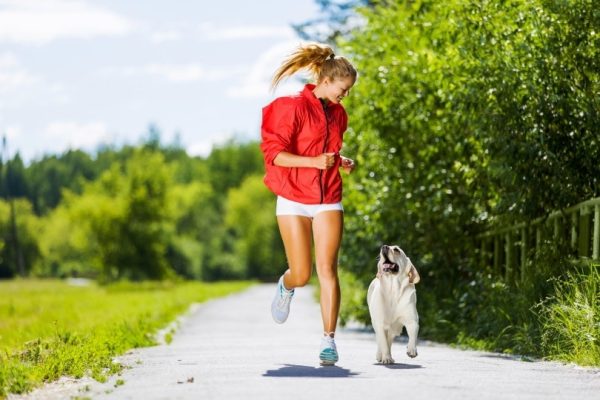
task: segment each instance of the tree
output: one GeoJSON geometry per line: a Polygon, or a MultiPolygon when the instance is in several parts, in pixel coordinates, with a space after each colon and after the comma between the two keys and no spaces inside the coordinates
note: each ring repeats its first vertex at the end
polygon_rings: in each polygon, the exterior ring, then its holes
{"type": "Polygon", "coordinates": [[[222,145],[215,146],[206,160],[206,166],[210,172],[209,176],[209,180],[217,195],[226,196],[228,189],[239,186],[244,179],[249,175],[260,173],[264,171],[262,156],[259,149],[259,144],[255,142],[240,143],[234,140],[231,140],[222,145]]]}
{"type": "Polygon", "coordinates": [[[321,0],[316,0],[322,15],[316,18],[297,24],[291,25],[302,39],[325,43],[335,43],[341,38],[346,36],[354,29],[356,29],[358,15],[355,10],[358,7],[372,7],[378,1],[368,0],[347,0],[343,1],[321,0]]]}
{"type": "Polygon", "coordinates": [[[12,204],[0,199],[0,278],[7,278],[12,277],[18,274],[22,276],[27,275],[38,261],[41,255],[40,250],[38,234],[40,227],[40,222],[33,212],[32,207],[28,200],[24,199],[11,200],[12,204]],[[15,246],[15,239],[18,238],[18,246],[15,246]],[[10,210],[14,206],[14,213],[10,210]]]}
{"type": "MultiPolygon", "coordinates": [[[[173,222],[167,202],[171,181],[170,171],[161,153],[145,150],[137,150],[124,165],[117,163],[109,170],[104,172],[97,181],[86,185],[82,195],[67,196],[65,203],[71,224],[86,232],[86,242],[82,247],[88,262],[96,268],[102,280],[129,279],[135,280],[148,279],[161,279],[171,275],[172,271],[167,263],[166,251],[170,236],[174,230],[173,222]]],[[[75,259],[79,253],[74,252],[75,259]]]]}
{"type": "Polygon", "coordinates": [[[276,219],[274,215],[275,207],[275,197],[265,186],[262,180],[262,175],[253,175],[246,178],[239,187],[229,191],[226,204],[225,225],[232,232],[235,239],[233,249],[233,263],[232,267],[239,271],[240,277],[249,278],[257,278],[265,280],[272,280],[278,277],[285,268],[285,254],[281,240],[279,236],[276,219]]]}
{"type": "Polygon", "coordinates": [[[59,204],[62,198],[62,190],[67,189],[76,193],[81,193],[84,183],[94,180],[98,176],[100,171],[96,167],[90,155],[80,150],[69,150],[60,156],[52,155],[43,157],[41,160],[33,161],[26,171],[25,176],[29,187],[28,196],[32,203],[37,214],[42,215],[54,208],[59,204]]]}

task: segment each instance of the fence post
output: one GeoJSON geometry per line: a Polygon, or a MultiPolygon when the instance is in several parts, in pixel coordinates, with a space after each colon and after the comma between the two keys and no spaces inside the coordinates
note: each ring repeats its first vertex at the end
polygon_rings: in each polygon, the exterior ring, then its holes
{"type": "Polygon", "coordinates": [[[578,227],[578,222],[579,218],[578,213],[578,209],[571,214],[571,247],[573,251],[577,251],[578,227]]]}
{"type": "Polygon", "coordinates": [[[528,226],[525,226],[521,232],[521,257],[520,274],[521,282],[525,281],[526,274],[526,270],[528,247],[528,226]]]}
{"type": "Polygon", "coordinates": [[[505,278],[508,283],[512,278],[513,261],[512,259],[513,251],[512,246],[513,248],[512,234],[511,236],[510,230],[506,235],[506,245],[505,249],[506,259],[506,265],[505,278]]]}
{"type": "Polygon", "coordinates": [[[594,222],[593,245],[593,259],[597,261],[600,257],[600,204],[595,204],[594,222]]]}
{"type": "Polygon", "coordinates": [[[590,254],[589,250],[590,234],[590,213],[587,207],[583,207],[580,211],[579,234],[579,251],[578,255],[581,257],[589,257],[590,254]]]}
{"type": "Polygon", "coordinates": [[[484,236],[482,239],[481,237],[480,254],[480,263],[482,266],[486,266],[487,265],[486,258],[486,250],[485,248],[486,240],[484,236]]]}

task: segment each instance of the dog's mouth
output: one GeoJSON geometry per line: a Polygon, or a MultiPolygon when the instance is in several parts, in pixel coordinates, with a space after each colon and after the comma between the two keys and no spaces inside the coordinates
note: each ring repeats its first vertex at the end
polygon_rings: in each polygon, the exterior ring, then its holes
{"type": "Polygon", "coordinates": [[[389,246],[383,245],[381,249],[381,251],[380,255],[383,259],[382,266],[382,272],[386,273],[390,273],[394,274],[399,272],[399,265],[391,261],[388,254],[389,248],[390,250],[389,246]]]}
{"type": "Polygon", "coordinates": [[[398,273],[399,271],[399,265],[394,263],[389,262],[385,262],[382,266],[382,270],[383,272],[392,273],[398,273]]]}

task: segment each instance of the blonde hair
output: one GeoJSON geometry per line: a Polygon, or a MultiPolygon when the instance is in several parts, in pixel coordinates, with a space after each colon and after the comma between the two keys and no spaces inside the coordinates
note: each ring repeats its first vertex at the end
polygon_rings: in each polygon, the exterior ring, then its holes
{"type": "Polygon", "coordinates": [[[330,46],[318,43],[308,43],[310,44],[300,45],[297,50],[286,59],[274,74],[271,87],[275,89],[282,79],[290,76],[303,69],[310,71],[318,84],[325,78],[333,80],[337,78],[345,78],[350,77],[356,81],[357,72],[353,65],[345,58],[340,56],[335,56],[334,51],[330,46]]]}

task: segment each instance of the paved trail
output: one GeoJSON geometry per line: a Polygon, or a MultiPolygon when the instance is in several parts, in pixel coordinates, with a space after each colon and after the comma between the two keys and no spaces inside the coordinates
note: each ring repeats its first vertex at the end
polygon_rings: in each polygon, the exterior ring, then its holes
{"type": "Polygon", "coordinates": [[[94,399],[326,399],[340,400],[366,399],[458,399],[541,399],[600,400],[600,369],[590,369],[548,362],[522,362],[498,354],[459,350],[427,342],[420,342],[418,358],[410,359],[405,355],[406,342],[396,342],[391,350],[397,364],[388,366],[377,365],[374,358],[375,346],[373,333],[354,330],[339,330],[336,340],[341,358],[336,367],[319,367],[317,359],[321,332],[319,305],[314,302],[311,287],[297,290],[288,322],[277,326],[270,317],[270,301],[276,285],[258,285],[242,293],[203,304],[183,320],[171,344],[136,350],[120,359],[132,367],[106,384],[92,383],[59,384],[35,392],[27,398],[35,399],[68,398],[72,396],[90,397],[94,399]],[[116,378],[124,380],[124,384],[115,387],[116,378]],[[84,384],[88,385],[88,391],[80,390],[84,384]]]}

